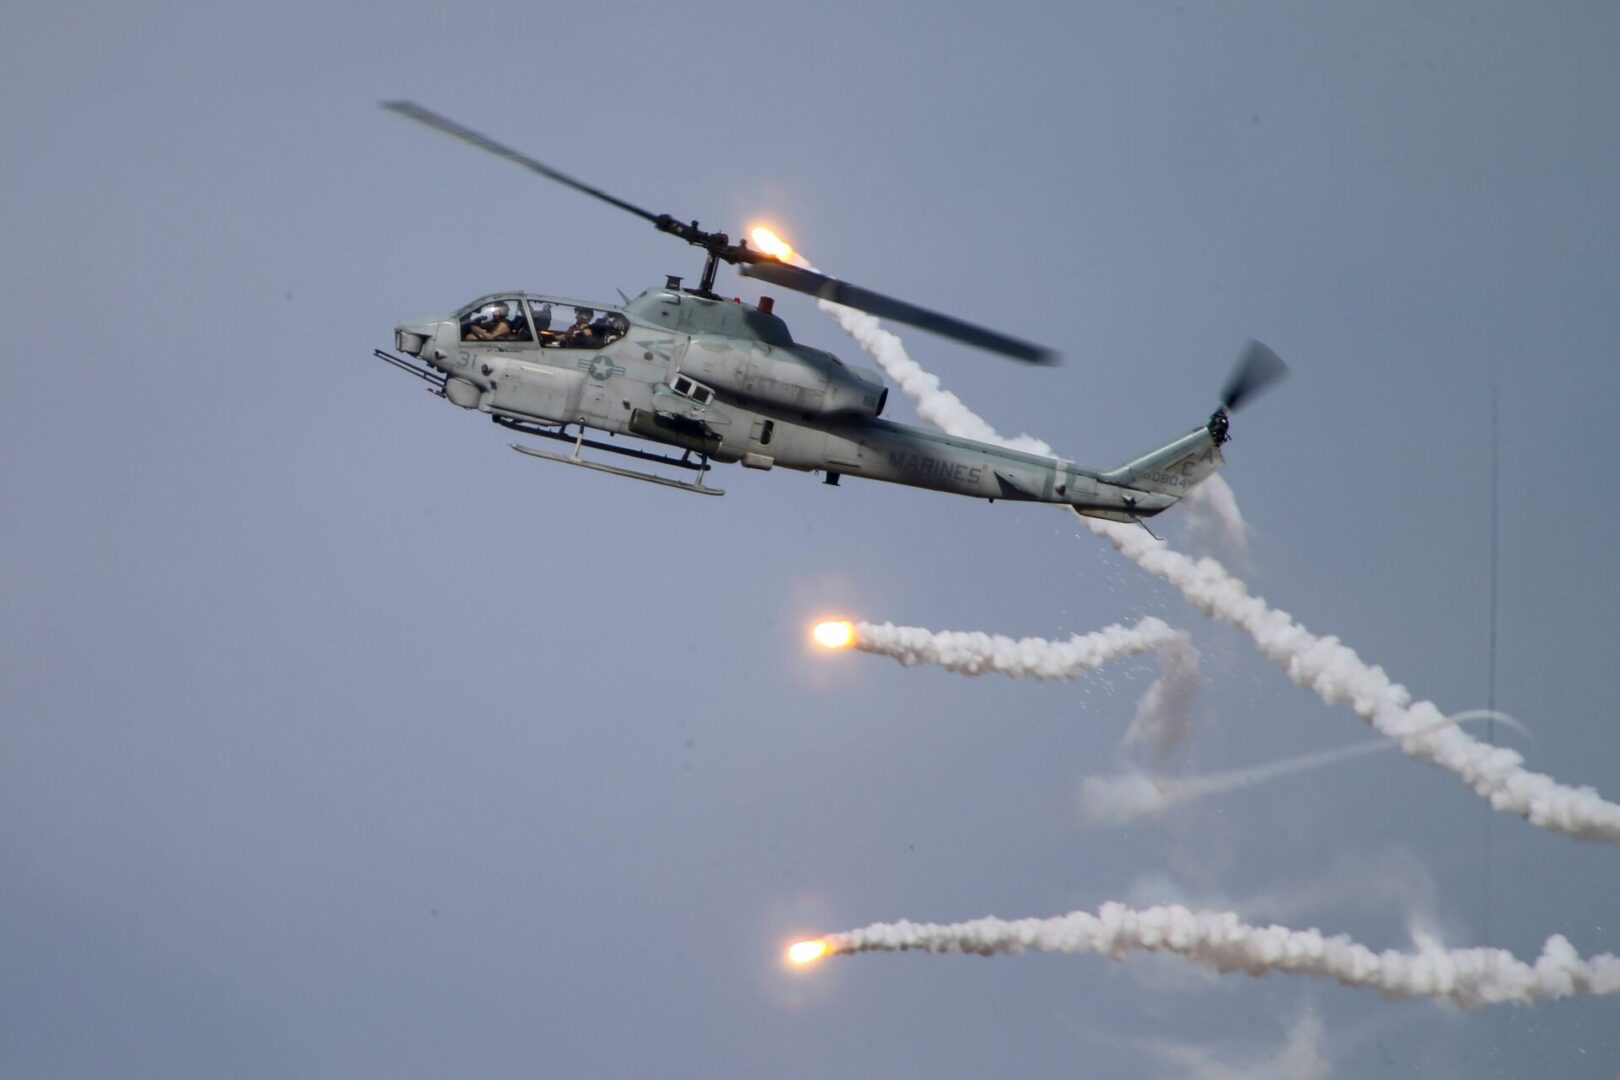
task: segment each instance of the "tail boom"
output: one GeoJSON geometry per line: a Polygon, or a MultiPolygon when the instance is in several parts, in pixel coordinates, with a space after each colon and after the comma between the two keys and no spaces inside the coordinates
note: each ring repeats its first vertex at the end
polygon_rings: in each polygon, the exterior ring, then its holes
{"type": "Polygon", "coordinates": [[[1227,418],[1225,410],[1216,412],[1207,423],[1164,445],[1108,471],[1097,474],[1099,495],[1106,491],[1109,497],[1094,506],[1076,505],[1077,511],[1085,515],[1126,522],[1153,516],[1175,504],[1195,486],[1218,470],[1225,462],[1220,446],[1227,440],[1227,418]]]}

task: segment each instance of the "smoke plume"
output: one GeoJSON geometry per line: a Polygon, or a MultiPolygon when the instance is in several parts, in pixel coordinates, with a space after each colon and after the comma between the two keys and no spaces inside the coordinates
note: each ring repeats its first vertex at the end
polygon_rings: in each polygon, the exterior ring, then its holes
{"type": "MultiPolygon", "coordinates": [[[[1406,755],[1450,770],[1496,810],[1526,817],[1531,823],[1578,839],[1620,843],[1620,805],[1605,800],[1593,788],[1569,786],[1523,767],[1523,757],[1515,751],[1484,744],[1444,721],[1444,715],[1431,701],[1413,701],[1409,691],[1333,637],[1319,637],[1257,596],[1250,596],[1245,585],[1213,558],[1193,559],[1137,528],[1078,515],[1083,523],[1142,568],[1175,586],[1194,607],[1249,633],[1263,654],[1285,668],[1292,681],[1317,693],[1328,704],[1350,704],[1363,719],[1398,743],[1406,755]]],[[[882,329],[875,317],[821,302],[918,404],[919,413],[948,433],[1011,445],[909,358],[896,336],[882,329]]]]}
{"type": "Polygon", "coordinates": [[[1379,954],[1343,935],[1325,936],[1320,931],[1245,924],[1235,912],[1195,911],[1175,904],[1136,910],[1119,903],[1106,903],[1096,912],[1076,912],[1057,918],[1008,920],[991,917],[953,924],[880,923],[822,938],[834,954],[909,950],[989,956],[1034,951],[1068,954],[1094,953],[1119,959],[1135,951],[1177,954],[1221,973],[1284,973],[1334,979],[1347,986],[1373,988],[1389,998],[1432,997],[1467,1007],[1508,1003],[1527,1004],[1543,999],[1620,993],[1620,958],[1605,953],[1584,960],[1561,934],[1549,937],[1535,963],[1527,963],[1498,948],[1444,949],[1432,944],[1410,953],[1388,950],[1379,954]]]}
{"type": "Polygon", "coordinates": [[[1059,641],[1031,637],[1019,639],[973,631],[941,631],[889,624],[855,623],[854,649],[891,658],[905,666],[930,665],[969,676],[991,673],[1041,679],[1075,679],[1116,659],[1173,646],[1178,651],[1178,676],[1183,679],[1189,651],[1194,680],[1196,676],[1196,655],[1185,633],[1171,628],[1161,620],[1150,616],[1130,627],[1115,624],[1098,631],[1059,641]]]}
{"type": "Polygon", "coordinates": [[[1330,705],[1347,704],[1378,731],[1398,742],[1403,754],[1450,770],[1496,810],[1526,817],[1531,823],[1578,839],[1620,843],[1620,805],[1607,801],[1592,788],[1567,786],[1546,775],[1526,770],[1519,752],[1480,742],[1447,720],[1439,708],[1427,700],[1414,701],[1409,691],[1333,637],[1317,636],[1263,599],[1249,594],[1245,585],[1213,558],[1191,559],[1137,528],[1081,517],[1086,526],[1144,569],[1176,587],[1194,608],[1248,632],[1262,654],[1284,668],[1292,682],[1314,692],[1330,705]]]}
{"type": "MultiPolygon", "coordinates": [[[[1035,951],[1106,954],[1117,959],[1135,951],[1177,954],[1218,972],[1293,973],[1376,989],[1389,998],[1432,997],[1467,1007],[1620,992],[1620,959],[1609,953],[1583,959],[1561,934],[1548,937],[1536,962],[1527,963],[1496,947],[1448,949],[1425,937],[1415,952],[1375,952],[1345,936],[1244,923],[1235,912],[1195,911],[1175,904],[1138,910],[1110,902],[1094,913],[1076,912],[1057,918],[1008,921],[993,917],[954,924],[881,923],[828,936],[819,944],[834,953],[917,950],[991,955],[1035,951]]],[[[1410,756],[1451,770],[1497,810],[1520,814],[1535,824],[1580,839],[1620,842],[1620,808],[1588,787],[1574,788],[1523,768],[1521,754],[1474,741],[1429,701],[1413,701],[1409,692],[1333,637],[1319,637],[1254,595],[1214,559],[1193,560],[1133,527],[1081,517],[1085,525],[1147,571],[1174,585],[1195,608],[1246,631],[1264,655],[1281,665],[1295,683],[1312,690],[1329,704],[1347,704],[1410,756]]],[[[904,353],[897,337],[881,330],[876,319],[825,305],[916,402],[923,417],[951,434],[1009,444],[904,353]]],[[[1302,767],[1298,759],[1226,775],[1213,781],[1228,789],[1302,767]]],[[[1156,806],[1163,794],[1139,784],[1114,798],[1116,805],[1156,806]]],[[[1371,749],[1355,747],[1313,756],[1312,767],[1371,749]]],[[[1049,453],[1041,442],[1027,438],[1025,446],[1049,453]]],[[[1212,506],[1223,502],[1217,489],[1207,501],[1212,506]]],[[[1233,500],[1228,520],[1241,522],[1233,500]]]]}
{"type": "Polygon", "coordinates": [[[1159,675],[1140,699],[1132,721],[1121,743],[1121,750],[1127,753],[1137,747],[1146,747],[1157,769],[1163,769],[1192,732],[1191,705],[1197,690],[1200,657],[1189,636],[1182,632],[1176,632],[1158,648],[1159,675]]]}
{"type": "Polygon", "coordinates": [[[1242,515],[1231,487],[1221,474],[1215,473],[1190,489],[1179,503],[1187,511],[1189,530],[1194,538],[1213,545],[1218,552],[1234,557],[1240,565],[1248,565],[1249,543],[1249,527],[1242,515]]]}
{"type": "MultiPolygon", "coordinates": [[[[1368,742],[1290,757],[1253,766],[1188,777],[1156,776],[1141,772],[1089,776],[1082,779],[1079,794],[1081,821],[1088,827],[1120,826],[1148,816],[1157,816],[1175,806],[1199,798],[1253,787],[1274,779],[1318,769],[1363,756],[1394,750],[1395,744],[1385,738],[1368,742]]],[[[1494,717],[1523,735],[1525,728],[1509,715],[1488,710],[1474,710],[1449,718],[1445,723],[1456,723],[1494,717]]]]}

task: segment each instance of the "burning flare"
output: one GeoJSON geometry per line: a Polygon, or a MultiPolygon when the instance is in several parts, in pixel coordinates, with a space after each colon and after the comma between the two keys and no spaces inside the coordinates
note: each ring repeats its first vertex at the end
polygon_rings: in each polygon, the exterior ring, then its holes
{"type": "Polygon", "coordinates": [[[791,245],[766,226],[756,226],[751,230],[750,239],[755,248],[783,262],[792,262],[797,255],[791,245]]]}
{"type": "Polygon", "coordinates": [[[812,628],[811,635],[813,640],[822,647],[831,650],[838,650],[851,647],[855,642],[856,636],[854,622],[842,619],[820,621],[812,628]]]}
{"type": "Polygon", "coordinates": [[[813,963],[828,954],[829,946],[827,942],[819,939],[797,941],[787,949],[787,958],[792,965],[803,966],[813,963]]]}

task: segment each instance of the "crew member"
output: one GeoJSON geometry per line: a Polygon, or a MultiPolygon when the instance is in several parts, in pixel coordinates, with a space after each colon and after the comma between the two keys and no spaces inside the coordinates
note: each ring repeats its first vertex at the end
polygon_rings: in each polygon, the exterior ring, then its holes
{"type": "Polygon", "coordinates": [[[467,336],[467,340],[490,341],[510,340],[516,334],[509,319],[509,310],[505,302],[496,302],[486,308],[482,323],[476,322],[469,324],[467,336]]]}
{"type": "Polygon", "coordinates": [[[592,325],[593,311],[587,308],[577,308],[574,324],[564,333],[563,347],[574,348],[600,348],[604,340],[592,325]]]}

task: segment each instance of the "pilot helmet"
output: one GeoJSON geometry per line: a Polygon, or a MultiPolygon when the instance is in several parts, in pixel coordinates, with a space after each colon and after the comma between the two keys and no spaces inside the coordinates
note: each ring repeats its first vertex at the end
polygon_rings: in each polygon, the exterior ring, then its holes
{"type": "Polygon", "coordinates": [[[592,309],[580,307],[575,309],[575,316],[576,322],[583,323],[588,323],[592,318],[594,313],[592,309]]]}
{"type": "Polygon", "coordinates": [[[486,319],[495,320],[505,319],[509,311],[507,304],[502,301],[497,301],[485,306],[482,314],[486,319]]]}

